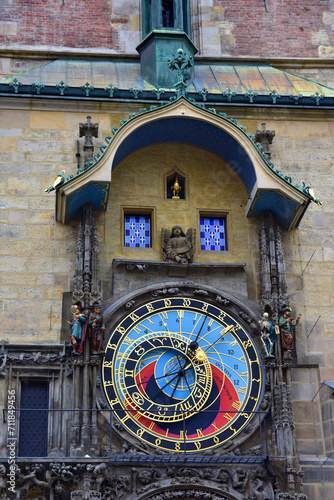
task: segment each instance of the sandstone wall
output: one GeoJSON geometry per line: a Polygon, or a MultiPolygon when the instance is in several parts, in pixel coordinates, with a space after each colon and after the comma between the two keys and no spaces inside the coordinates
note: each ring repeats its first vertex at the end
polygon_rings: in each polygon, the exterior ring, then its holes
{"type": "MultiPolygon", "coordinates": [[[[76,142],[79,122],[84,122],[89,111],[93,122],[98,122],[101,140],[127,113],[137,110],[137,105],[91,104],[84,114],[76,104],[28,102],[21,101],[16,110],[1,110],[1,216],[2,228],[1,251],[2,321],[3,338],[18,341],[25,341],[28,332],[32,333],[29,342],[57,340],[59,336],[62,294],[71,290],[74,271],[76,244],[75,220],[67,227],[55,222],[55,194],[44,194],[44,189],[64,167],[67,175],[76,171],[76,142]]],[[[303,315],[303,323],[296,329],[300,360],[307,362],[309,353],[315,353],[312,359],[320,365],[321,379],[334,379],[333,358],[333,275],[334,261],[333,238],[333,145],[334,127],[321,111],[268,112],[257,110],[232,113],[252,134],[266,120],[267,129],[275,129],[276,135],[272,148],[272,156],[275,166],[291,176],[294,182],[306,181],[323,201],[323,206],[310,205],[297,230],[282,234],[286,261],[289,290],[293,303],[303,315]],[[306,338],[317,320],[317,325],[306,338]]],[[[114,173],[108,213],[100,213],[97,217],[101,250],[101,279],[110,280],[110,268],[113,258],[143,258],[143,251],[122,248],[120,227],[122,206],[150,206],[155,210],[154,245],[148,252],[148,259],[160,259],[160,229],[178,223],[187,229],[197,224],[199,211],[213,209],[234,213],[231,218],[230,251],[224,255],[224,262],[244,262],[248,264],[249,297],[254,299],[258,298],[258,225],[256,221],[244,219],[245,191],[237,178],[219,159],[206,152],[198,151],[191,147],[172,145],[141,150],[125,160],[114,173]],[[181,169],[188,177],[190,198],[183,201],[182,209],[163,198],[163,174],[174,169],[181,169]]],[[[196,253],[195,259],[202,262],[219,261],[221,256],[211,256],[196,253]]]]}
{"type": "MultiPolygon", "coordinates": [[[[7,101],[1,109],[0,200],[1,233],[0,248],[0,277],[1,297],[0,306],[1,340],[23,343],[58,342],[62,339],[61,330],[63,294],[72,292],[76,249],[76,219],[66,226],[55,222],[55,193],[47,194],[43,191],[62,169],[74,174],[76,167],[76,143],[79,133],[78,122],[85,122],[87,114],[91,114],[93,123],[99,122],[99,138],[95,140],[96,148],[118,121],[139,108],[138,104],[89,103],[83,113],[82,104],[21,100],[10,110],[7,101]]],[[[325,380],[334,380],[334,320],[333,316],[334,294],[333,280],[334,262],[333,232],[334,126],[324,111],[239,109],[232,113],[253,134],[265,121],[267,129],[277,131],[271,149],[275,166],[291,176],[294,182],[307,182],[323,202],[322,207],[311,203],[298,228],[288,233],[282,232],[289,292],[294,314],[303,313],[303,321],[295,330],[299,368],[292,370],[292,393],[299,452],[304,459],[325,456],[333,450],[331,423],[332,402],[330,394],[325,397],[319,385],[325,380]]],[[[114,258],[160,260],[160,229],[179,223],[186,229],[197,224],[200,210],[215,210],[230,213],[230,250],[220,256],[197,251],[195,262],[243,262],[247,263],[248,298],[259,300],[258,273],[258,243],[259,221],[244,218],[246,194],[241,182],[221,160],[210,153],[184,145],[155,145],[136,152],[122,162],[113,173],[108,213],[97,213],[101,279],[106,300],[112,293],[112,262],[114,258]],[[147,251],[123,248],[121,226],[123,208],[134,206],[151,207],[155,213],[153,247],[147,251]],[[187,177],[189,198],[176,202],[164,198],[164,175],[174,170],[179,170],[187,177]]],[[[318,479],[307,476],[306,481],[310,497],[326,498],[326,484],[321,490],[318,479]]],[[[232,111],[221,108],[230,115],[232,111]]]]}

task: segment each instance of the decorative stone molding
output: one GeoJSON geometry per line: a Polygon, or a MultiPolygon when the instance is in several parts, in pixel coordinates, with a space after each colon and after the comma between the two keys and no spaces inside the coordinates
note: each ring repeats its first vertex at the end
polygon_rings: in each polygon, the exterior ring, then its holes
{"type": "Polygon", "coordinates": [[[73,295],[73,301],[79,301],[86,310],[90,306],[95,302],[100,302],[102,297],[99,285],[98,274],[99,269],[98,256],[98,243],[95,219],[91,204],[85,204],[77,230],[77,248],[75,270],[75,275],[73,295]]]}

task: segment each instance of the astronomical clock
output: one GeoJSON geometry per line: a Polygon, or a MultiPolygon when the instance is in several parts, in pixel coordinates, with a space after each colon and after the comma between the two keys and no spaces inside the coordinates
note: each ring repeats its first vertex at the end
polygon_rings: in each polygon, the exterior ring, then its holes
{"type": "Polygon", "coordinates": [[[258,409],[264,389],[264,379],[258,348],[244,322],[227,308],[223,309],[219,303],[189,295],[156,298],[136,304],[111,327],[105,349],[105,356],[101,366],[101,377],[103,392],[109,408],[113,410],[115,417],[128,433],[141,442],[166,452],[176,452],[199,453],[225,445],[246,429],[258,409]]]}

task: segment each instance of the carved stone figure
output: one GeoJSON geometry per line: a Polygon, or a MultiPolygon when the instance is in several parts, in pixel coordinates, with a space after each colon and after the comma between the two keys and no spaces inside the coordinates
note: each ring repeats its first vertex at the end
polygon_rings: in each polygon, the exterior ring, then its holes
{"type": "Polygon", "coordinates": [[[273,351],[276,338],[276,333],[273,324],[269,319],[269,314],[264,311],[262,318],[259,322],[261,330],[261,339],[264,349],[265,353],[265,357],[274,357],[274,351],[273,351]]]}
{"type": "Polygon", "coordinates": [[[83,355],[83,345],[85,338],[86,330],[87,326],[86,323],[87,319],[85,315],[81,313],[81,306],[78,302],[75,306],[75,312],[73,312],[72,320],[67,320],[71,330],[70,337],[73,348],[72,355],[83,355]]]}
{"type": "Polygon", "coordinates": [[[193,262],[193,256],[195,252],[195,228],[189,228],[185,235],[180,225],[175,225],[171,231],[167,229],[162,229],[162,246],[163,250],[162,255],[163,259],[170,262],[174,262],[182,264],[193,262]]]}
{"type": "Polygon", "coordinates": [[[85,138],[84,148],[85,158],[85,163],[93,160],[93,153],[94,149],[93,142],[93,137],[98,137],[98,123],[91,123],[91,116],[87,116],[87,123],[79,123],[79,136],[85,138]]]}
{"type": "Polygon", "coordinates": [[[155,480],[160,476],[157,470],[153,468],[149,469],[143,469],[139,471],[137,475],[139,482],[143,485],[147,485],[151,483],[155,480]]]}
{"type": "Polygon", "coordinates": [[[16,464],[16,484],[15,488],[16,492],[16,498],[32,498],[31,494],[42,500],[49,498],[49,492],[50,486],[47,482],[40,480],[35,476],[37,471],[33,468],[26,466],[24,473],[16,464]]]}
{"type": "Polygon", "coordinates": [[[282,314],[279,319],[279,325],[281,336],[282,349],[284,354],[293,350],[294,344],[294,327],[300,322],[302,314],[298,316],[296,320],[291,319],[291,308],[286,306],[282,310],[282,314]]]}
{"type": "Polygon", "coordinates": [[[233,476],[233,488],[237,490],[237,491],[244,492],[246,488],[246,486],[248,482],[248,473],[244,470],[240,468],[237,468],[233,476]]]}
{"type": "Polygon", "coordinates": [[[179,289],[177,288],[171,288],[167,289],[165,288],[161,290],[157,290],[153,292],[152,293],[152,297],[156,297],[162,295],[173,295],[178,293],[179,291],[179,289]]]}
{"type": "Polygon", "coordinates": [[[262,129],[260,130],[256,130],[255,137],[255,141],[261,143],[263,152],[269,155],[270,155],[270,151],[269,148],[273,141],[273,139],[275,135],[275,131],[267,130],[266,127],[266,123],[261,123],[262,129]]]}
{"type": "Polygon", "coordinates": [[[96,354],[100,354],[100,355],[104,354],[103,347],[103,342],[105,339],[105,326],[103,316],[100,311],[100,304],[95,304],[93,307],[93,312],[90,313],[88,322],[89,328],[90,350],[92,355],[96,354]]]}
{"type": "Polygon", "coordinates": [[[106,478],[107,469],[107,465],[105,463],[101,463],[94,467],[93,471],[93,475],[95,478],[98,491],[101,491],[101,487],[106,478]]]}
{"type": "Polygon", "coordinates": [[[218,473],[217,479],[220,481],[222,490],[227,491],[229,491],[230,476],[229,472],[225,469],[220,469],[218,473]]]}
{"type": "Polygon", "coordinates": [[[251,479],[251,490],[256,500],[274,500],[274,495],[273,488],[269,480],[266,470],[262,467],[258,467],[252,472],[251,479]]]}

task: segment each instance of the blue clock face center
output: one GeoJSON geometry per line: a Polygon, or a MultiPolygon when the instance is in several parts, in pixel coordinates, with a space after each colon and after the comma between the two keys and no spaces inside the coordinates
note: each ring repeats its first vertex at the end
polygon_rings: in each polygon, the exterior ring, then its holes
{"type": "Polygon", "coordinates": [[[157,361],[155,368],[155,378],[158,386],[165,394],[171,398],[182,400],[188,398],[194,388],[196,381],[194,370],[187,357],[172,349],[169,349],[161,355],[157,361]]]}

